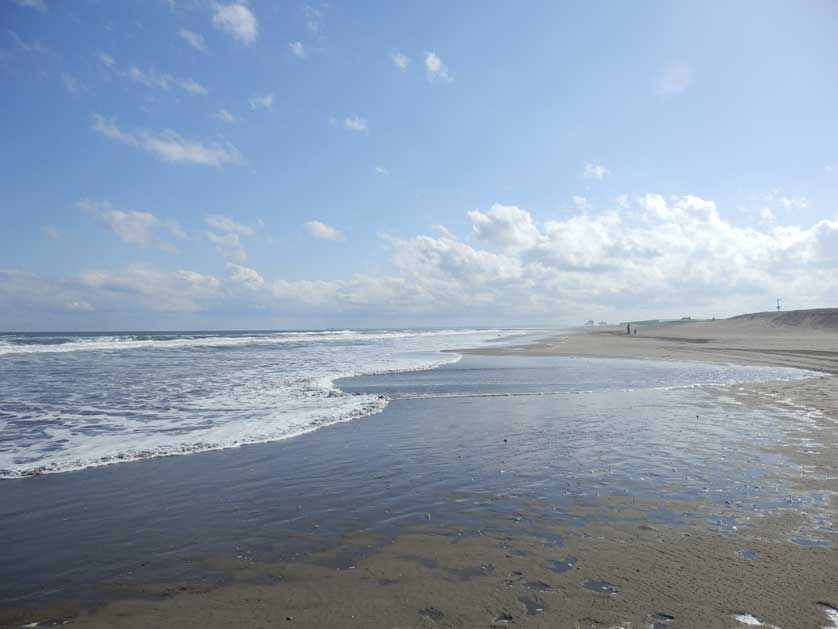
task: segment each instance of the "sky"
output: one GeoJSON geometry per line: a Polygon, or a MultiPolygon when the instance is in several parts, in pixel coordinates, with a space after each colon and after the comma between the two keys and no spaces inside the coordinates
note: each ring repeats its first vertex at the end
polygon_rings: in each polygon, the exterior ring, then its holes
{"type": "Polygon", "coordinates": [[[838,305],[838,2],[435,2],[409,3],[182,0],[93,1],[0,0],[0,331],[313,328],[568,324],[664,317],[718,317],[771,309],[780,296],[786,309],[838,305]]]}

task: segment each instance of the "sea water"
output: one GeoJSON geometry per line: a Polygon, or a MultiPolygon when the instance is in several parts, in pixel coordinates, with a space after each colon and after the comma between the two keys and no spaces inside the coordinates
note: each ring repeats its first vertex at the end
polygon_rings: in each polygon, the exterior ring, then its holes
{"type": "Polygon", "coordinates": [[[68,471],[159,456],[178,455],[280,440],[378,412],[387,404],[387,398],[373,394],[347,395],[334,386],[335,379],[355,375],[428,369],[457,360],[459,356],[442,350],[483,344],[520,335],[520,330],[453,329],[449,330],[412,330],[188,333],[48,334],[0,335],[0,479],[68,471]]]}
{"type": "MultiPolygon", "coordinates": [[[[0,568],[0,604],[30,604],[66,596],[94,596],[101,579],[228,579],[202,567],[207,556],[252,561],[288,560],[317,549],[339,548],[344,535],[365,531],[388,535],[416,523],[474,531],[495,527],[523,527],[535,508],[538,522],[574,523],[573,504],[608,496],[702,506],[687,516],[660,508],[647,514],[652,522],[699,517],[723,533],[747,526],[750,517],[768,509],[819,506],[819,495],[801,495],[792,481],[800,470],[775,451],[777,446],[808,448],[796,431],[811,424],[804,412],[739,405],[732,394],[742,382],[806,377],[813,374],[785,369],[652,361],[465,355],[441,350],[493,342],[520,343],[511,331],[459,330],[195,335],[50,338],[32,341],[16,336],[17,349],[0,357],[3,466],[12,477],[0,482],[0,538],[6,542],[0,568]],[[39,468],[62,473],[20,476],[39,468]]],[[[601,517],[620,517],[619,511],[605,509],[601,517]]]]}

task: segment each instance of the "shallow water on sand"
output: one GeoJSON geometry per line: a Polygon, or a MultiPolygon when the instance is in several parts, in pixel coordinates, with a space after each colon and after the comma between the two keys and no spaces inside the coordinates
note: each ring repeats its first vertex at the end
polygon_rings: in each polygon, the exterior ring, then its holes
{"type": "MultiPolygon", "coordinates": [[[[0,486],[0,537],[6,546],[0,569],[0,605],[34,604],[55,596],[96,597],[91,584],[108,577],[142,572],[151,561],[156,577],[183,578],[208,554],[262,560],[287,558],[335,544],[349,532],[394,532],[402,525],[420,522],[478,528],[489,519],[503,518],[513,526],[539,505],[567,523],[580,516],[562,512],[562,507],[600,496],[708,502],[722,509],[737,504],[744,519],[751,512],[818,502],[819,495],[799,495],[788,481],[789,462],[765,449],[782,442],[788,429],[808,420],[800,412],[752,410],[719,395],[719,390],[689,385],[800,377],[791,370],[613,360],[466,356],[461,362],[431,371],[358,378],[337,383],[347,394],[386,395],[393,400],[382,413],[280,442],[2,482],[0,486]]],[[[653,521],[676,523],[682,515],[659,509],[646,514],[653,521]]],[[[713,524],[722,529],[744,523],[728,514],[713,524]]],[[[617,510],[597,517],[622,517],[617,510]]],[[[701,516],[713,520],[712,508],[701,516]]]]}

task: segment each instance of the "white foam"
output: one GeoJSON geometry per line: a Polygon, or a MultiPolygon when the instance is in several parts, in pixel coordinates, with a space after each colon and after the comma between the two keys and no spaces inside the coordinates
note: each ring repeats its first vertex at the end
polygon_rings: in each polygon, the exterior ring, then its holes
{"type": "Polygon", "coordinates": [[[823,608],[828,620],[829,620],[830,624],[823,627],[823,629],[838,629],[838,610],[834,607],[826,605],[823,605],[823,608]]]}
{"type": "Polygon", "coordinates": [[[526,335],[527,331],[493,330],[462,330],[396,331],[369,332],[342,330],[315,332],[283,332],[236,336],[202,335],[179,335],[164,339],[155,338],[151,335],[133,335],[77,337],[67,342],[51,344],[0,342],[0,355],[43,353],[60,353],[84,351],[117,351],[135,349],[175,349],[229,347],[263,344],[279,344],[327,342],[340,343],[359,341],[369,342],[398,339],[466,336],[472,334],[501,336],[526,335]]]}
{"type": "Polygon", "coordinates": [[[770,629],[780,629],[774,625],[769,624],[762,621],[756,617],[747,613],[742,614],[738,614],[734,616],[736,620],[745,625],[751,626],[755,626],[766,627],[770,629]]]}
{"type": "Polygon", "coordinates": [[[381,412],[388,400],[375,395],[347,395],[334,386],[336,379],[358,375],[428,369],[461,359],[460,354],[440,351],[476,345],[523,332],[492,330],[443,330],[433,331],[355,332],[351,331],[139,340],[111,337],[104,340],[76,339],[62,345],[35,346],[34,352],[16,352],[39,381],[33,390],[24,379],[0,384],[0,413],[11,421],[0,424],[0,479],[44,473],[57,473],[154,457],[180,455],[287,439],[327,426],[381,412]],[[103,347],[108,351],[142,347],[155,349],[178,348],[185,352],[179,357],[156,358],[156,354],[117,353],[107,365],[83,352],[103,347]],[[245,352],[205,352],[205,347],[250,346],[245,352]],[[81,359],[84,371],[95,370],[82,381],[75,370],[81,359]],[[69,345],[46,363],[43,354],[69,345]]]}

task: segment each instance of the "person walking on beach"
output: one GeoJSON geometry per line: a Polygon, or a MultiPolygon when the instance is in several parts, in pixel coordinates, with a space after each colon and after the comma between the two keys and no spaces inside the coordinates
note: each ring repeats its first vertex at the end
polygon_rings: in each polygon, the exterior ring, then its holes
{"type": "Polygon", "coordinates": [[[627,330],[626,334],[629,335],[631,335],[631,331],[630,324],[627,324],[627,330]]]}

